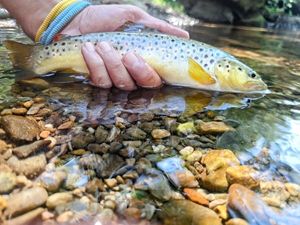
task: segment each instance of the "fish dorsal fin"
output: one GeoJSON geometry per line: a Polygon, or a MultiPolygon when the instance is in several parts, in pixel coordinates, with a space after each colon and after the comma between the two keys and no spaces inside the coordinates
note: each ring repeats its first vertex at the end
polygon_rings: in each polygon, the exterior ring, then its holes
{"type": "Polygon", "coordinates": [[[193,58],[189,57],[188,61],[189,63],[189,74],[192,78],[198,82],[203,85],[210,85],[216,83],[216,80],[209,74],[204,70],[202,66],[197,63],[193,58]]]}

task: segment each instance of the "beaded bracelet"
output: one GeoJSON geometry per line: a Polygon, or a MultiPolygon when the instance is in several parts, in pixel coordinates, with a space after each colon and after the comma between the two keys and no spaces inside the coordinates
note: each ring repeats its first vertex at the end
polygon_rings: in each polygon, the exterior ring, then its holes
{"type": "Polygon", "coordinates": [[[51,43],[56,34],[60,32],[73,18],[85,8],[90,5],[91,5],[91,3],[86,1],[68,1],[68,6],[63,9],[53,20],[47,28],[42,34],[39,40],[39,42],[45,45],[51,43]]]}

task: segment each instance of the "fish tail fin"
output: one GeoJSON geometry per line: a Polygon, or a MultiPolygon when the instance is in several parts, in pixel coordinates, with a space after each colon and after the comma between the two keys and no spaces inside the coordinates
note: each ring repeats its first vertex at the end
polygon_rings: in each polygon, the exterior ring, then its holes
{"type": "Polygon", "coordinates": [[[31,58],[33,51],[34,47],[33,45],[25,44],[17,42],[10,40],[5,40],[3,44],[10,52],[9,56],[10,56],[12,62],[14,67],[24,70],[29,71],[33,71],[33,67],[31,58]]]}

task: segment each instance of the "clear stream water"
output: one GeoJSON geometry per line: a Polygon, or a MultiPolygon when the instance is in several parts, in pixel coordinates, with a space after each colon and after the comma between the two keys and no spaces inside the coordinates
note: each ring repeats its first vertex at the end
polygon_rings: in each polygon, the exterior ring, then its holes
{"type": "MultiPolygon", "coordinates": [[[[209,93],[184,88],[164,87],[158,90],[140,90],[129,93],[116,90],[111,91],[94,89],[82,81],[69,83],[68,78],[48,78],[47,81],[53,85],[52,100],[65,105],[66,113],[80,111],[83,120],[90,120],[99,119],[99,115],[103,122],[108,121],[116,111],[121,110],[135,112],[149,110],[157,111],[163,114],[176,114],[184,112],[188,115],[204,108],[216,111],[220,116],[224,116],[229,122],[240,124],[236,132],[226,133],[218,141],[218,146],[236,150],[240,159],[246,163],[256,163],[254,159],[264,146],[270,150],[271,162],[265,169],[271,174],[283,176],[288,181],[300,184],[300,33],[277,32],[260,29],[211,25],[196,25],[188,28],[192,38],[215,46],[225,50],[239,58],[257,71],[269,86],[270,93],[264,96],[250,96],[214,93],[209,93]]],[[[0,106],[4,107],[8,103],[16,100],[11,86],[14,82],[14,74],[8,59],[7,51],[0,44],[0,106]]],[[[6,39],[18,39],[24,41],[28,40],[8,21],[0,23],[0,42],[6,39]]],[[[258,161],[257,167],[261,166],[258,161]]]]}

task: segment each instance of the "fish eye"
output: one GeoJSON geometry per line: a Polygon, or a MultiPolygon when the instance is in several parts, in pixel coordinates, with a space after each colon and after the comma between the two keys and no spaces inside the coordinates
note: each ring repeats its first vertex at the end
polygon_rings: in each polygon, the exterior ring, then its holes
{"type": "Polygon", "coordinates": [[[254,78],[256,78],[256,73],[254,72],[250,72],[249,75],[249,77],[254,78]]]}

